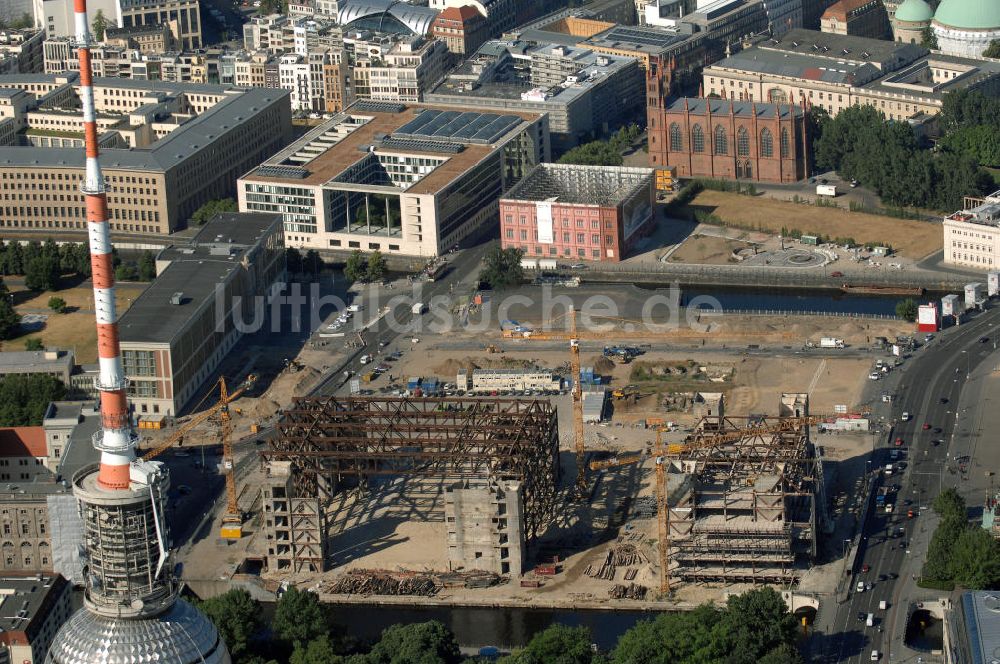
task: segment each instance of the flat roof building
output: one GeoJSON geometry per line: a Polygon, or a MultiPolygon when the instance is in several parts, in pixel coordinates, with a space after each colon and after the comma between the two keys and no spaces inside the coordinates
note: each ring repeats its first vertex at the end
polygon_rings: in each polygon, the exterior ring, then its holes
{"type": "Polygon", "coordinates": [[[501,241],[503,248],[520,248],[526,257],[563,258],[570,260],[620,261],[639,238],[651,230],[654,218],[653,207],[655,198],[653,170],[648,168],[586,166],[545,163],[537,167],[500,200],[501,241]]]}
{"type": "Polygon", "coordinates": [[[439,255],[462,239],[482,230],[495,219],[498,198],[537,164],[550,156],[548,124],[544,114],[520,112],[495,113],[465,112],[441,107],[358,101],[242,177],[238,186],[241,211],[282,214],[287,246],[349,252],[357,250],[426,257],[439,255]]]}
{"type": "Polygon", "coordinates": [[[63,576],[57,575],[17,576],[6,575],[0,582],[0,656],[3,661],[25,664],[42,664],[58,630],[69,618],[72,612],[71,585],[63,576]]]}
{"type": "Polygon", "coordinates": [[[548,113],[553,149],[556,153],[564,151],[618,126],[634,120],[642,112],[643,84],[641,71],[633,58],[602,54],[587,48],[550,44],[532,47],[522,42],[490,41],[423,98],[429,103],[502,112],[513,111],[539,113],[548,113]]]}
{"type": "Polygon", "coordinates": [[[793,30],[777,38],[760,40],[754,45],[705,68],[703,74],[703,94],[734,100],[777,103],[805,103],[823,108],[832,116],[853,105],[869,105],[881,110],[888,120],[905,120],[921,113],[934,114],[940,113],[945,93],[955,90],[973,88],[992,95],[1000,90],[1000,62],[932,53],[918,45],[845,35],[837,35],[808,30],[793,30]]]}
{"type": "Polygon", "coordinates": [[[0,376],[19,374],[47,374],[57,378],[69,386],[74,367],[74,355],[72,351],[55,349],[40,351],[10,351],[0,352],[0,376]]]}
{"type": "MultiPolygon", "coordinates": [[[[145,234],[166,234],[184,228],[193,212],[210,200],[232,196],[235,179],[288,143],[291,138],[291,116],[288,91],[282,90],[123,79],[95,78],[93,87],[98,128],[101,138],[101,165],[109,187],[108,204],[112,231],[145,234]]],[[[31,147],[21,144],[0,146],[0,233],[5,234],[62,231],[86,232],[84,198],[78,187],[84,176],[83,122],[78,110],[78,73],[59,75],[24,75],[0,76],[0,89],[20,90],[35,97],[17,120],[25,125],[24,138],[63,139],[63,147],[31,147]]]]}
{"type": "Polygon", "coordinates": [[[946,661],[956,664],[979,664],[993,661],[1000,650],[1000,596],[994,591],[966,591],[961,596],[954,611],[950,613],[947,627],[949,634],[945,641],[950,650],[945,655],[946,661]]]}
{"type": "Polygon", "coordinates": [[[280,218],[276,213],[226,213],[215,216],[187,243],[166,248],[157,255],[157,277],[122,316],[118,325],[125,372],[130,381],[128,395],[138,418],[176,416],[199,390],[247,329],[265,323],[255,318],[255,303],[269,298],[285,274],[284,241],[280,218]]]}
{"type": "Polygon", "coordinates": [[[946,216],[943,222],[944,246],[944,263],[983,270],[995,270],[1000,264],[1000,191],[996,191],[982,199],[966,198],[964,209],[946,216]]]}

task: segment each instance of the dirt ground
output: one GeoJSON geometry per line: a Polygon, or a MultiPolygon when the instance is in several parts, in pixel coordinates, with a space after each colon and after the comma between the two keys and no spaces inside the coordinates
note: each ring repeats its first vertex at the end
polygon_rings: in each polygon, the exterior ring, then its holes
{"type": "MultiPolygon", "coordinates": [[[[12,288],[17,304],[14,308],[23,316],[41,315],[47,317],[41,330],[27,332],[2,344],[2,351],[22,350],[28,338],[40,338],[44,346],[73,349],[77,364],[93,363],[97,362],[96,339],[96,328],[94,322],[92,286],[88,285],[43,293],[22,301],[28,292],[12,288]],[[67,313],[57,314],[48,308],[48,302],[51,297],[60,297],[67,302],[67,313]]],[[[116,301],[119,315],[123,314],[131,304],[144,290],[145,286],[128,284],[116,286],[116,301]]]]}
{"type": "Polygon", "coordinates": [[[714,214],[725,221],[777,233],[783,228],[800,231],[805,234],[820,234],[832,237],[852,237],[859,243],[889,243],[895,251],[908,257],[918,259],[942,249],[943,237],[940,225],[928,222],[899,219],[850,211],[843,209],[792,203],[761,196],[752,198],[734,193],[705,190],[694,199],[691,206],[714,214]]]}
{"type": "Polygon", "coordinates": [[[672,262],[707,264],[717,265],[734,263],[733,252],[749,245],[745,243],[720,237],[701,235],[695,235],[688,239],[669,257],[672,262]]]}

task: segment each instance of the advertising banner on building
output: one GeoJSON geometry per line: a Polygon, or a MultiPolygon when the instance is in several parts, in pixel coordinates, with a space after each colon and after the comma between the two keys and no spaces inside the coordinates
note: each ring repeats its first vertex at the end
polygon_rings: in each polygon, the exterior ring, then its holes
{"type": "Polygon", "coordinates": [[[934,332],[938,330],[938,321],[937,306],[934,304],[927,304],[918,306],[918,330],[925,332],[934,332]]]}
{"type": "Polygon", "coordinates": [[[536,202],[536,217],[538,240],[539,244],[552,244],[554,240],[553,235],[552,206],[552,202],[536,202]]]}

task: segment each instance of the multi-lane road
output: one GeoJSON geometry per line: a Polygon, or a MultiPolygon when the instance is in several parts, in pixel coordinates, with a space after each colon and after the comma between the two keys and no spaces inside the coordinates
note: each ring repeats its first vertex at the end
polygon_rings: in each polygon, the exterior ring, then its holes
{"type": "Polygon", "coordinates": [[[876,508],[875,499],[869,500],[852,572],[847,600],[838,605],[834,619],[815,638],[822,640],[823,649],[813,649],[813,661],[838,662],[871,661],[872,650],[884,661],[902,661],[902,640],[906,608],[913,599],[915,583],[933,529],[924,523],[930,519],[930,504],[945,484],[947,473],[955,467],[955,455],[950,451],[956,436],[968,435],[960,400],[969,375],[993,353],[1000,328],[1000,309],[983,313],[956,328],[947,330],[915,353],[900,374],[891,413],[893,427],[874,453],[870,471],[875,487],[895,486],[892,513],[876,508]],[[905,467],[886,476],[884,469],[891,449],[905,450],[900,457],[905,467]],[[873,614],[874,626],[866,625],[867,614],[873,614]],[[902,421],[902,413],[909,413],[909,421],[902,421]],[[883,600],[889,609],[878,609],[883,600]],[[866,590],[857,591],[860,582],[866,590]]]}

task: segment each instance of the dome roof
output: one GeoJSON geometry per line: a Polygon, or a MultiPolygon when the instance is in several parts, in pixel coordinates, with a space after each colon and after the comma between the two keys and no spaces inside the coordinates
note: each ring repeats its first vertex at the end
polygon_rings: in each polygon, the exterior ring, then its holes
{"type": "Polygon", "coordinates": [[[937,23],[954,28],[977,29],[1000,29],[1000,0],[943,0],[937,10],[934,19],[937,23]]]}
{"type": "Polygon", "coordinates": [[[225,646],[213,624],[193,606],[182,600],[177,600],[167,611],[154,617],[121,619],[105,617],[81,608],[64,624],[55,637],[45,660],[46,664],[92,664],[99,661],[108,664],[135,664],[153,662],[168,664],[230,664],[231,660],[225,646]]]}
{"type": "Polygon", "coordinates": [[[917,23],[928,22],[934,17],[934,12],[925,0],[906,0],[899,5],[895,13],[895,20],[917,23]]]}

